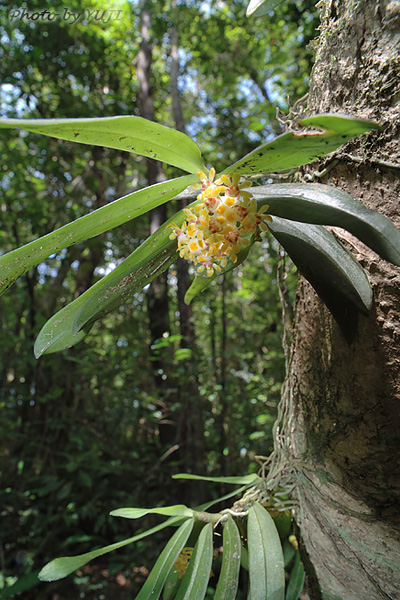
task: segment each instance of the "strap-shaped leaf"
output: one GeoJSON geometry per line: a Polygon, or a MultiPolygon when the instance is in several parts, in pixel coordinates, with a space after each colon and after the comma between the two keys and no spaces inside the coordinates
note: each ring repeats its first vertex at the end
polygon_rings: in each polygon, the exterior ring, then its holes
{"type": "Polygon", "coordinates": [[[267,203],[269,206],[268,213],[287,219],[307,223],[342,227],[352,233],[383,258],[400,267],[400,232],[389,219],[376,211],[368,209],[360,202],[343,190],[321,184],[271,184],[273,185],[250,188],[259,205],[267,203]]]}
{"type": "Polygon", "coordinates": [[[283,550],[285,569],[289,568],[292,564],[294,562],[296,551],[293,545],[292,545],[287,539],[283,541],[283,550]]]}
{"type": "Polygon", "coordinates": [[[303,565],[301,561],[300,555],[299,551],[296,551],[294,564],[292,569],[287,587],[286,593],[285,600],[298,600],[300,596],[303,589],[305,578],[305,573],[303,565]]]}
{"type": "Polygon", "coordinates": [[[165,582],[163,591],[162,600],[173,600],[175,597],[180,585],[181,581],[181,574],[177,570],[174,565],[170,571],[165,582]]]}
{"type": "Polygon", "coordinates": [[[280,510],[273,518],[274,522],[281,539],[283,540],[288,537],[291,529],[292,523],[292,519],[291,510],[286,510],[284,511],[280,510]]]}
{"type": "Polygon", "coordinates": [[[250,0],[246,12],[246,17],[255,16],[261,16],[273,9],[278,5],[284,1],[282,0],[250,0]]]}
{"type": "Polygon", "coordinates": [[[288,132],[259,147],[226,169],[226,173],[254,174],[269,173],[291,169],[308,163],[327,155],[351,139],[372,129],[380,128],[376,123],[343,115],[335,115],[326,114],[305,118],[298,124],[305,127],[317,127],[323,129],[323,132],[309,132],[300,130],[295,132],[288,132]]]}
{"type": "Polygon", "coordinates": [[[61,557],[53,560],[43,567],[38,576],[41,581],[53,581],[61,579],[72,573],[94,559],[105,554],[113,551],[134,542],[144,538],[165,528],[180,522],[183,517],[174,517],[146,531],[124,540],[92,551],[87,553],[71,557],[61,557]]]}
{"type": "Polygon", "coordinates": [[[136,257],[132,254],[111,273],[98,282],[83,294],[58,312],[46,322],[35,341],[34,350],[37,359],[42,355],[61,351],[71,347],[81,341],[90,330],[94,321],[113,309],[153,280],[158,275],[165,270],[174,262],[176,254],[176,243],[171,242],[167,247],[161,249],[158,255],[152,255],[139,263],[134,264],[136,257]],[[83,317],[91,321],[86,327],[82,325],[79,330],[75,325],[77,315],[84,308],[83,317]],[[128,265],[132,266],[123,272],[121,276],[115,276],[115,270],[128,265]],[[91,304],[85,305],[93,295],[100,302],[98,307],[91,304]],[[110,289],[109,296],[105,295],[110,289]]]}
{"type": "Polygon", "coordinates": [[[133,294],[141,289],[169,267],[176,259],[176,242],[167,239],[164,245],[138,263],[136,257],[132,255],[120,265],[125,267],[124,271],[117,274],[113,271],[110,275],[116,276],[101,280],[101,285],[97,289],[91,288],[86,300],[77,313],[72,328],[73,335],[83,330],[97,319],[102,317],[130,298],[133,294]]]}
{"type": "Polygon", "coordinates": [[[372,291],[367,277],[361,266],[350,252],[329,232],[321,226],[305,224],[274,217],[273,223],[268,225],[274,236],[285,249],[292,260],[304,276],[314,288],[331,312],[338,323],[346,339],[349,343],[353,340],[357,330],[357,311],[367,314],[372,302],[372,291]]]}
{"type": "Polygon", "coordinates": [[[169,541],[158,558],[151,572],[135,600],[157,600],[161,594],[162,588],[166,580],[171,569],[185,545],[188,538],[193,528],[194,519],[189,519],[182,524],[169,541]]]}
{"type": "Polygon", "coordinates": [[[144,156],[170,164],[194,174],[205,169],[199,148],[196,143],[183,133],[157,123],[135,116],[116,116],[114,117],[66,119],[0,119],[0,128],[19,128],[30,132],[37,133],[60,139],[81,143],[117,149],[144,156]]]}
{"type": "Polygon", "coordinates": [[[3,587],[1,590],[1,600],[10,600],[15,597],[28,590],[30,590],[34,587],[39,584],[38,575],[39,571],[33,571],[35,572],[28,573],[19,577],[15,583],[7,587],[3,587]]]}
{"type": "Polygon", "coordinates": [[[221,497],[215,499],[209,502],[199,506],[197,508],[198,511],[208,511],[209,508],[217,504],[233,497],[236,496],[243,495],[241,494],[253,485],[251,484],[247,484],[221,497]]]}
{"type": "Polygon", "coordinates": [[[242,486],[223,496],[196,507],[196,511],[207,511],[214,505],[238,495],[240,495],[250,487],[254,486],[261,481],[261,478],[255,473],[243,476],[223,477],[210,477],[193,475],[193,474],[180,473],[180,474],[171,475],[173,479],[197,480],[231,484],[236,485],[240,485],[242,486]]]}
{"type": "Polygon", "coordinates": [[[110,512],[110,515],[113,516],[131,519],[136,519],[152,513],[167,516],[172,516],[193,517],[194,511],[190,509],[184,505],[172,505],[174,506],[151,508],[153,509],[137,508],[122,508],[116,509],[110,512]]]}
{"type": "Polygon", "coordinates": [[[242,476],[215,477],[205,476],[200,476],[192,474],[184,473],[180,473],[178,474],[172,475],[172,479],[193,480],[197,480],[230,484],[237,485],[249,485],[254,484],[261,481],[261,479],[258,475],[254,473],[242,476]]]}
{"type": "MultiPolygon", "coordinates": [[[[39,334],[34,347],[34,351],[37,358],[43,354],[61,351],[78,343],[86,334],[94,320],[107,313],[149,283],[175,260],[177,247],[176,240],[169,240],[170,230],[168,226],[171,220],[161,227],[114,270],[95,284],[82,295],[62,309],[46,322],[39,334]],[[94,300],[90,302],[92,296],[94,300]]],[[[177,225],[181,224],[186,216],[181,210],[173,219],[177,225]]]]}
{"type": "Polygon", "coordinates": [[[241,566],[247,571],[249,571],[249,565],[248,550],[244,545],[241,550],[241,566]]]}
{"type": "Polygon", "coordinates": [[[137,217],[166,202],[194,182],[195,178],[191,174],[175,179],[157,184],[127,195],[46,235],[0,257],[0,295],[20,276],[55,252],[83,241],[110,230],[128,221],[137,217]]]}
{"type": "Polygon", "coordinates": [[[241,556],[241,544],[240,535],[237,526],[232,517],[228,514],[226,520],[223,525],[223,553],[222,566],[215,593],[214,600],[235,600],[238,587],[241,556]]]}
{"type": "Polygon", "coordinates": [[[270,515],[259,503],[255,503],[249,510],[247,536],[248,534],[249,567],[250,591],[252,600],[284,600],[285,590],[285,576],[282,549],[278,532],[270,515]]]}
{"type": "Polygon", "coordinates": [[[212,527],[212,523],[207,523],[202,529],[196,544],[186,572],[183,578],[175,600],[202,600],[206,592],[211,571],[213,551],[212,527]]]}

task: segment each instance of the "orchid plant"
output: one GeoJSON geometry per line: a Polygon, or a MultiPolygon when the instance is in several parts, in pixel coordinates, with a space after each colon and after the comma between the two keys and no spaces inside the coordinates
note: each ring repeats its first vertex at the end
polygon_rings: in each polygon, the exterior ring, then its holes
{"type": "Polygon", "coordinates": [[[367,313],[371,305],[372,293],[366,274],[353,256],[323,225],[343,227],[355,235],[385,259],[400,265],[400,232],[383,215],[367,209],[358,201],[342,190],[316,183],[292,183],[254,186],[251,193],[245,190],[246,178],[293,169],[327,155],[352,138],[379,127],[374,123],[341,115],[318,115],[301,120],[296,128],[259,147],[217,175],[205,166],[199,147],[185,134],[139,117],[129,116],[86,119],[52,119],[46,120],[0,119],[0,128],[16,127],[29,131],[76,142],[115,148],[162,161],[180,168],[188,174],[133,192],[46,235],[0,257],[0,294],[22,274],[60,250],[110,230],[182,194],[194,198],[193,203],[172,217],[117,267],[83,294],[62,309],[45,324],[38,336],[34,349],[36,357],[69,348],[82,340],[95,321],[121,304],[125,299],[141,289],[176,260],[178,252],[196,265],[196,276],[185,297],[188,303],[216,277],[240,264],[266,228],[275,237],[328,306],[349,342],[354,338],[358,312],[367,313]],[[189,187],[198,181],[198,172],[204,188],[198,200],[189,187]]]}
{"type": "MultiPolygon", "coordinates": [[[[294,129],[260,146],[220,173],[206,167],[199,148],[191,139],[182,133],[135,116],[120,116],[108,118],[32,120],[0,119],[0,128],[17,128],[75,142],[114,148],[161,161],[182,169],[187,174],[131,193],[46,235],[0,257],[0,294],[19,277],[54,253],[112,229],[164,203],[183,195],[194,202],[174,215],[118,266],[79,297],[63,308],[44,325],[36,340],[34,351],[36,356],[68,349],[82,340],[95,321],[115,308],[150,282],[180,257],[194,264],[195,277],[185,297],[188,303],[216,278],[242,262],[261,235],[269,234],[275,237],[329,308],[349,343],[357,334],[357,313],[368,313],[372,299],[372,291],[366,274],[354,257],[325,226],[339,226],[354,234],[382,258],[400,266],[400,232],[385,216],[366,208],[343,190],[316,183],[290,183],[249,186],[258,176],[297,168],[329,154],[354,137],[378,128],[377,124],[345,115],[324,114],[305,118],[294,129]],[[194,190],[200,177],[201,192],[194,190]]],[[[222,564],[214,597],[218,600],[235,600],[241,567],[249,571],[250,600],[297,600],[304,582],[304,572],[297,549],[290,542],[290,514],[285,496],[278,490],[271,491],[264,477],[252,475],[242,478],[219,478],[225,483],[241,484],[239,489],[218,500],[225,502],[236,494],[245,494],[231,508],[210,514],[209,509],[215,502],[193,509],[181,505],[151,509],[125,508],[111,512],[113,516],[135,519],[151,512],[169,517],[164,523],[128,539],[79,556],[56,559],[41,569],[40,578],[48,581],[64,577],[92,559],[172,525],[178,528],[162,552],[137,599],[200,600],[205,597],[213,563],[213,534],[222,527],[223,543],[222,564]],[[284,565],[291,565],[290,580],[285,589],[284,565]],[[282,514],[289,520],[282,533],[282,514]]]]}

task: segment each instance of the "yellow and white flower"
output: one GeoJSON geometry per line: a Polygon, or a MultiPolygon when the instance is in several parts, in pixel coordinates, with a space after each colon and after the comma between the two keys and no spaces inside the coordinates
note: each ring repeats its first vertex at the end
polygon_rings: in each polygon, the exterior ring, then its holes
{"type": "Polygon", "coordinates": [[[214,181],[216,172],[212,167],[207,178],[204,172],[199,172],[198,176],[201,181],[201,191],[197,198],[199,202],[194,208],[184,210],[187,217],[180,228],[176,224],[169,225],[173,230],[170,235],[170,239],[177,239],[179,253],[181,257],[193,263],[198,274],[205,273],[208,277],[227,266],[229,260],[236,264],[238,254],[242,248],[249,245],[251,236],[259,230],[263,231],[267,230],[266,222],[272,222],[271,218],[266,212],[268,205],[263,206],[258,212],[256,201],[250,192],[243,189],[250,186],[252,182],[246,181],[240,182],[240,175],[235,174],[231,176],[223,175],[214,181]]]}

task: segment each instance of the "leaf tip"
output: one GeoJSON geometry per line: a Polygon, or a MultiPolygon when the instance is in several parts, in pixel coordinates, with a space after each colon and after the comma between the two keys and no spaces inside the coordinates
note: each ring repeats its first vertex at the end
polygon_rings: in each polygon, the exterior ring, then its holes
{"type": "Polygon", "coordinates": [[[35,358],[38,359],[44,354],[45,350],[45,349],[42,345],[38,343],[38,340],[36,340],[33,351],[34,353],[35,358]]]}
{"type": "Polygon", "coordinates": [[[70,573],[65,571],[59,567],[59,559],[55,559],[48,563],[40,570],[38,574],[38,580],[43,581],[49,582],[58,580],[64,577],[70,573]]]}

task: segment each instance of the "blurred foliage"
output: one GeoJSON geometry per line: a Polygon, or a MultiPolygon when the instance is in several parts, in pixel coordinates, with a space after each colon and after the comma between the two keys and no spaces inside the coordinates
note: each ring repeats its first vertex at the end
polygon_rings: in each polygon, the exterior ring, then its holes
{"type": "MultiPolygon", "coordinates": [[[[204,474],[227,475],[258,469],[253,455],[269,453],[272,448],[272,431],[284,368],[277,270],[282,257],[277,246],[267,239],[254,248],[247,262],[205,291],[193,305],[194,348],[181,347],[176,267],[169,274],[171,329],[155,346],[164,359],[159,377],[155,379],[144,291],[96,325],[84,343],[65,352],[34,360],[33,342],[42,325],[56,311],[116,265],[148,235],[148,220],[144,217],[83,244],[62,251],[26,274],[1,299],[0,420],[1,484],[0,586],[9,585],[34,573],[55,555],[76,553],[126,537],[128,524],[108,517],[108,511],[120,506],[171,504],[186,492],[169,478],[183,468],[184,448],[177,451],[184,421],[182,412],[189,379],[197,380],[204,419],[204,474]]],[[[181,94],[188,133],[203,147],[210,162],[221,168],[276,133],[275,106],[286,109],[288,94],[293,102],[306,93],[311,57],[307,44],[315,30],[314,2],[288,2],[260,20],[246,20],[244,2],[179,0],[175,9],[169,1],[152,3],[154,56],[153,81],[157,121],[172,126],[169,70],[169,28],[174,25],[180,34],[181,94]]],[[[139,4],[120,1],[112,4],[123,11],[121,18],[107,22],[80,19],[73,25],[60,18],[49,22],[6,18],[0,26],[0,107],[2,117],[78,117],[138,114],[135,60],[138,50],[139,4]]],[[[30,134],[11,132],[1,137],[0,252],[7,252],[145,184],[145,160],[115,151],[70,144],[30,134]]],[[[56,587],[43,585],[23,592],[24,599],[93,597],[99,599],[138,589],[157,553],[157,544],[144,540],[107,560],[107,571],[100,565],[89,566],[66,584],[56,587]],[[101,596],[105,582],[115,591],[101,596]]],[[[69,1],[68,9],[75,12],[104,8],[97,0],[69,1]]],[[[290,302],[296,278],[289,266],[280,266],[290,302]]],[[[28,11],[55,10],[50,0],[31,0],[28,11]]],[[[177,170],[167,167],[166,176],[174,176],[177,170]]],[[[224,493],[219,485],[210,496],[224,493]]],[[[10,8],[0,1],[2,13],[10,8]]]]}

